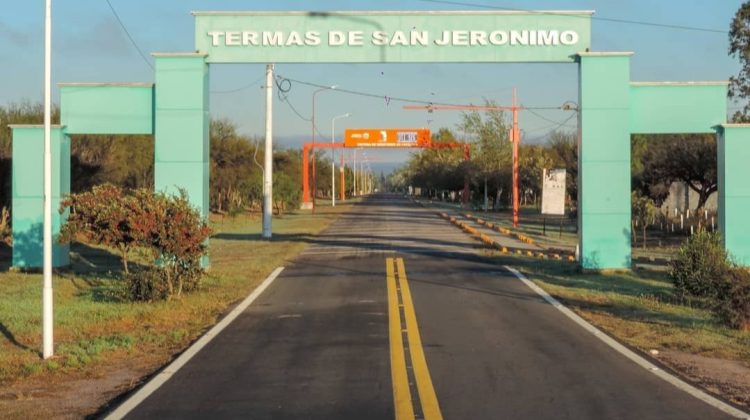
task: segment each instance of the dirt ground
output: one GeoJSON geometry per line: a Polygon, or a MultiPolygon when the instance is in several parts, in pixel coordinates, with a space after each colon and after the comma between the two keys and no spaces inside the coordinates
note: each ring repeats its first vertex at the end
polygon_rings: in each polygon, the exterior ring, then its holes
{"type": "Polygon", "coordinates": [[[745,409],[750,409],[750,367],[741,362],[707,357],[671,350],[665,350],[655,357],[675,370],[691,382],[699,385],[711,393],[731,402],[745,409]]]}
{"type": "Polygon", "coordinates": [[[133,360],[124,354],[109,359],[106,363],[100,363],[93,372],[86,375],[72,373],[56,375],[43,381],[37,380],[28,380],[7,385],[0,390],[0,418],[17,419],[27,418],[66,419],[94,418],[106,408],[110,402],[139,385],[167,361],[155,358],[133,360]]]}

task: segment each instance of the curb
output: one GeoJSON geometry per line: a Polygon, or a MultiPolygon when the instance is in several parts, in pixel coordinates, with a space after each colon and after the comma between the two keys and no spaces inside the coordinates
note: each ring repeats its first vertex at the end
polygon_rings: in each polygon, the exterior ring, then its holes
{"type": "MultiPolygon", "coordinates": [[[[483,243],[487,247],[497,250],[504,254],[510,253],[522,256],[533,257],[544,259],[562,260],[575,263],[575,257],[571,254],[556,250],[536,251],[507,247],[491,239],[488,235],[481,233],[476,229],[458,220],[455,216],[451,216],[444,212],[436,211],[437,215],[453,224],[483,243]]],[[[507,231],[509,236],[516,237],[517,240],[519,236],[527,239],[527,241],[522,240],[523,243],[534,244],[531,240],[522,235],[515,234],[511,235],[509,230],[497,226],[493,224],[489,224],[481,219],[474,218],[465,214],[463,215],[471,220],[475,220],[481,225],[483,225],[501,233],[507,231]]]]}
{"type": "Polygon", "coordinates": [[[735,418],[750,419],[750,414],[743,411],[717,398],[665,371],[620,343],[585,320],[573,311],[566,307],[544,290],[531,281],[516,269],[508,266],[503,266],[548,303],[561,312],[568,318],[603,342],[611,348],[637,364],[644,369],[692,396],[735,418]]]}

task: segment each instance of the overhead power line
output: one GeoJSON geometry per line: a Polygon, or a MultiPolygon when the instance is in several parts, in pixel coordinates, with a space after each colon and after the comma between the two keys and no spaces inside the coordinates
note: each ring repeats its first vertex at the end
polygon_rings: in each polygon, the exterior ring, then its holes
{"type": "MultiPolygon", "coordinates": [[[[386,100],[388,102],[400,102],[427,105],[456,106],[461,106],[466,104],[460,104],[440,102],[418,99],[399,97],[395,97],[383,94],[378,94],[367,92],[357,91],[338,87],[331,92],[338,93],[343,93],[360,96],[386,100]]],[[[288,88],[283,92],[287,93],[291,88],[291,82],[297,83],[308,86],[318,88],[326,88],[330,86],[322,84],[299,80],[279,75],[278,77],[284,82],[288,82],[288,88]]],[[[524,109],[549,110],[558,110],[562,108],[559,106],[536,106],[534,107],[524,107],[524,109]]]]}
{"type": "MultiPolygon", "coordinates": [[[[286,103],[287,105],[293,112],[298,117],[304,121],[308,122],[312,122],[312,117],[304,117],[291,102],[288,97],[288,94],[291,90],[291,81],[278,75],[277,75],[275,79],[275,83],[277,88],[277,93],[278,99],[282,102],[286,103]]],[[[328,137],[322,133],[316,125],[315,127],[315,131],[319,136],[324,137],[328,137]]]]}
{"type": "Polygon", "coordinates": [[[137,44],[126,27],[116,11],[109,0],[105,0],[114,16],[132,44],[138,52],[146,64],[153,70],[154,68],[150,61],[137,44]]]}
{"type": "Polygon", "coordinates": [[[574,113],[566,118],[565,120],[558,122],[554,122],[552,125],[538,128],[529,130],[525,130],[525,134],[533,133],[546,130],[547,131],[543,134],[538,137],[543,137],[552,132],[558,129],[563,127],[572,128],[577,128],[566,124],[578,114],[574,113]]]}
{"type": "MultiPolygon", "coordinates": [[[[712,33],[727,35],[729,30],[722,30],[710,28],[697,27],[684,25],[670,24],[625,19],[611,18],[596,16],[580,16],[582,18],[610,22],[655,27],[667,29],[671,29],[712,33]]],[[[488,9],[527,12],[527,13],[547,15],[562,15],[562,13],[558,13],[546,11],[537,11],[524,9],[504,7],[491,5],[457,1],[441,0],[419,0],[425,2],[452,5],[488,9]]],[[[572,17],[579,17],[579,16],[572,15],[566,13],[565,16],[572,17]]]]}
{"type": "Polygon", "coordinates": [[[534,115],[539,118],[545,121],[549,122],[553,124],[558,124],[559,122],[560,121],[555,121],[548,118],[536,112],[531,108],[525,107],[521,104],[522,109],[527,110],[534,115]]]}

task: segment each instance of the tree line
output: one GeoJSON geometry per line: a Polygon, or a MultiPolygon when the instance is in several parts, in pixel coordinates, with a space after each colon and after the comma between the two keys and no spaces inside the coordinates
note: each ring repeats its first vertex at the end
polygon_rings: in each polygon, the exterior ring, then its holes
{"type": "MultiPolygon", "coordinates": [[[[480,113],[476,111],[463,114],[455,129],[442,128],[433,134],[433,143],[466,141],[471,147],[471,161],[464,161],[460,151],[449,149],[424,149],[413,154],[404,166],[392,175],[389,184],[396,188],[404,189],[409,186],[420,188],[423,195],[438,198],[450,196],[457,202],[465,179],[469,181],[472,193],[471,198],[475,206],[482,208],[486,191],[488,208],[496,210],[510,206],[512,197],[512,145],[509,140],[510,127],[503,111],[492,110],[480,113]]],[[[702,209],[711,194],[717,190],[717,144],[715,135],[674,134],[670,135],[634,135],[631,139],[631,186],[637,196],[647,198],[655,206],[660,206],[668,196],[670,185],[675,182],[683,182],[700,196],[695,209],[702,209]]],[[[564,168],[567,172],[567,201],[570,209],[575,209],[577,200],[578,155],[577,134],[571,131],[555,130],[548,134],[543,144],[521,144],[519,148],[519,192],[522,205],[539,205],[543,182],[543,169],[564,168]]],[[[491,101],[487,101],[488,107],[495,104],[491,101]]]]}
{"type": "MultiPolygon", "coordinates": [[[[236,214],[240,212],[259,209],[262,202],[262,193],[264,142],[260,139],[239,133],[235,124],[227,119],[211,120],[210,131],[210,209],[215,212],[236,214]]],[[[71,144],[71,193],[87,192],[95,185],[110,184],[128,189],[153,188],[154,178],[154,138],[150,135],[74,135],[71,144]]],[[[38,103],[22,102],[0,106],[0,209],[11,207],[12,181],[12,135],[9,124],[41,124],[43,120],[43,105],[38,103]]],[[[274,176],[274,209],[276,213],[282,213],[298,207],[301,196],[302,157],[300,149],[276,149],[273,156],[274,176]]],[[[316,196],[331,196],[330,152],[316,151],[315,157],[316,196]]],[[[352,176],[351,169],[345,172],[347,189],[351,194],[352,176]]],[[[59,108],[54,107],[52,123],[59,123],[59,108]]]]}

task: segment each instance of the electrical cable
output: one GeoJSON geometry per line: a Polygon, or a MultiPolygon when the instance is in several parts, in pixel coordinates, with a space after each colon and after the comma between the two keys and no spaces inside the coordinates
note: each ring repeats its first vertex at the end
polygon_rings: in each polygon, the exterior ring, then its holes
{"type": "MultiPolygon", "coordinates": [[[[521,108],[528,111],[537,117],[543,120],[554,124],[558,124],[560,122],[552,120],[536,112],[531,108],[523,107],[525,106],[521,105],[521,108]]],[[[556,108],[559,109],[561,108],[556,108]]]]}
{"type": "Polygon", "coordinates": [[[105,0],[117,21],[129,39],[132,44],[138,52],[146,64],[153,70],[155,70],[153,66],[146,56],[137,44],[126,27],[116,11],[110,2],[110,0],[105,0]]]}
{"type": "MultiPolygon", "coordinates": [[[[459,104],[440,102],[430,101],[419,99],[415,99],[400,97],[394,97],[387,95],[376,94],[372,93],[352,90],[348,89],[336,88],[333,92],[343,93],[366,97],[381,99],[385,99],[388,101],[392,101],[425,105],[456,106],[462,106],[465,104],[459,104]]],[[[312,87],[321,88],[328,88],[329,86],[321,84],[299,80],[280,75],[279,76],[290,83],[290,90],[291,88],[291,82],[293,82],[312,87]]],[[[524,109],[549,110],[558,110],[562,108],[558,106],[537,106],[535,107],[524,107],[524,109]]]]}
{"type": "Polygon", "coordinates": [[[560,127],[577,128],[566,125],[566,123],[572,119],[572,118],[577,116],[577,113],[574,113],[564,120],[560,122],[555,122],[551,125],[530,130],[525,130],[526,135],[527,134],[540,131],[547,130],[547,131],[542,137],[560,127]]]}
{"type": "Polygon", "coordinates": [[[281,102],[285,102],[298,117],[303,120],[309,122],[313,119],[304,117],[293,105],[289,99],[288,94],[291,90],[291,83],[289,80],[277,75],[275,79],[275,83],[277,88],[277,94],[278,98],[281,102]],[[284,88],[284,83],[287,83],[288,87],[284,88]]]}
{"type": "Polygon", "coordinates": [[[706,28],[683,25],[669,24],[654,22],[641,21],[593,16],[581,16],[545,11],[538,11],[481,4],[456,1],[438,0],[419,0],[424,2],[463,6],[489,9],[513,11],[526,12],[531,14],[554,15],[562,15],[566,16],[617,23],[657,27],[662,28],[713,33],[725,35],[729,34],[727,30],[721,30],[710,28],[706,28]]]}
{"type": "MultiPolygon", "coordinates": [[[[290,80],[283,77],[284,76],[277,75],[274,80],[277,88],[277,96],[280,101],[286,103],[290,108],[298,117],[304,121],[311,122],[313,117],[308,118],[303,116],[291,102],[288,97],[288,93],[291,91],[292,85],[290,80]]],[[[320,136],[325,138],[326,136],[315,125],[315,132],[320,136]]]]}

